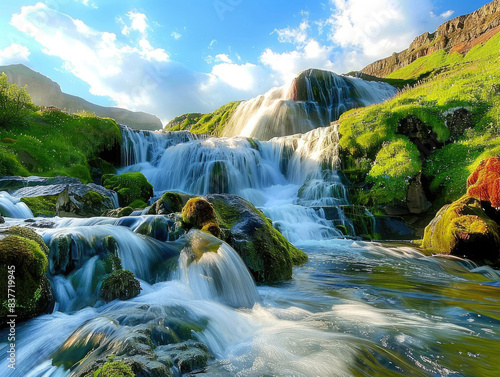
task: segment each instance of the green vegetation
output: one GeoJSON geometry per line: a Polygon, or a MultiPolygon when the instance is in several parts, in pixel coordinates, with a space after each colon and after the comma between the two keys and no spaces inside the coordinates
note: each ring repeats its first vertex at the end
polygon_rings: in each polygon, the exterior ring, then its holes
{"type": "Polygon", "coordinates": [[[138,171],[134,173],[126,173],[119,175],[103,175],[102,179],[104,187],[117,192],[119,199],[120,205],[125,206],[129,206],[131,203],[140,204],[138,201],[146,203],[153,195],[153,188],[144,175],[138,171]]]}
{"type": "Polygon", "coordinates": [[[125,270],[118,270],[113,272],[103,280],[100,294],[103,299],[107,302],[117,299],[123,300],[127,300],[137,296],[141,290],[140,284],[131,271],[125,270]]]}
{"type": "Polygon", "coordinates": [[[55,216],[56,212],[56,204],[58,196],[56,195],[50,195],[52,196],[29,197],[25,197],[20,200],[25,203],[33,213],[34,217],[41,216],[55,216]]]}
{"type": "MultiPolygon", "coordinates": [[[[117,164],[117,150],[121,142],[121,134],[118,124],[110,118],[99,118],[86,113],[71,115],[55,109],[48,109],[36,111],[28,107],[24,110],[22,122],[12,121],[4,123],[0,126],[0,175],[13,175],[26,176],[30,175],[51,176],[63,175],[77,177],[85,183],[92,182],[91,165],[96,158],[117,164]]],[[[109,163],[103,169],[109,171],[109,163]]]]}
{"type": "Polygon", "coordinates": [[[191,113],[185,114],[175,118],[167,124],[164,130],[167,131],[176,131],[187,130],[193,133],[200,134],[210,134],[216,136],[220,136],[229,119],[240,103],[242,101],[233,101],[222,106],[212,113],[207,114],[191,113]]]}
{"type": "Polygon", "coordinates": [[[0,127],[5,127],[12,124],[23,125],[25,119],[36,107],[33,103],[25,87],[19,88],[17,84],[9,85],[7,75],[3,72],[0,76],[0,127]]]}
{"type": "Polygon", "coordinates": [[[23,236],[36,238],[29,230],[20,228],[11,232],[21,234],[24,236],[14,235],[10,235],[0,240],[0,301],[2,304],[0,308],[0,316],[5,319],[9,308],[15,306],[15,312],[19,320],[27,319],[40,314],[46,309],[52,298],[49,281],[45,275],[48,265],[46,253],[40,247],[40,241],[38,238],[34,241],[23,236]],[[7,287],[9,271],[14,271],[16,278],[16,294],[15,301],[11,302],[7,300],[7,287]],[[13,270],[10,266],[14,266],[13,270]]]}
{"type": "Polygon", "coordinates": [[[458,54],[447,55],[443,50],[419,59],[410,65],[391,74],[389,78],[400,80],[415,80],[424,78],[418,86],[404,89],[393,99],[384,103],[346,112],[341,117],[340,133],[346,177],[354,184],[370,183],[352,197],[354,204],[378,205],[387,203],[398,204],[404,198],[411,176],[422,170],[425,189],[431,196],[435,209],[458,198],[465,193],[465,183],[468,176],[483,158],[500,154],[500,67],[498,63],[498,52],[500,48],[500,33],[487,42],[477,46],[464,57],[458,54]],[[440,144],[434,152],[417,157],[416,142],[406,135],[400,124],[410,117],[416,117],[435,134],[426,136],[440,144]],[[462,119],[457,119],[456,112],[459,108],[467,115],[462,119]],[[393,162],[389,156],[394,156],[393,162]]]}
{"type": "Polygon", "coordinates": [[[113,357],[109,357],[107,362],[100,368],[96,371],[90,376],[97,377],[136,377],[129,365],[125,364],[121,361],[113,361],[113,357]]]}

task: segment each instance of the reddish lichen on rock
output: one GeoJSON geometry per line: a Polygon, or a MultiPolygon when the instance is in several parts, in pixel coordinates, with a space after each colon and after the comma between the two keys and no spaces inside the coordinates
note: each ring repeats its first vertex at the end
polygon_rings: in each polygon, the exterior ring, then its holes
{"type": "Polygon", "coordinates": [[[481,201],[489,202],[493,208],[500,208],[500,159],[496,157],[492,157],[482,161],[473,173],[469,176],[467,183],[467,194],[471,197],[475,198],[481,201]]]}

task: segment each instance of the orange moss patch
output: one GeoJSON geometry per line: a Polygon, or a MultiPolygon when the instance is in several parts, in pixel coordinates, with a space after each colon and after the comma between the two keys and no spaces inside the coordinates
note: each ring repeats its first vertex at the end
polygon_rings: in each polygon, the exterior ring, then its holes
{"type": "Polygon", "coordinates": [[[500,208],[500,158],[492,157],[482,161],[473,173],[469,176],[467,183],[467,193],[468,195],[481,201],[486,201],[490,202],[492,207],[496,208],[500,208]]]}

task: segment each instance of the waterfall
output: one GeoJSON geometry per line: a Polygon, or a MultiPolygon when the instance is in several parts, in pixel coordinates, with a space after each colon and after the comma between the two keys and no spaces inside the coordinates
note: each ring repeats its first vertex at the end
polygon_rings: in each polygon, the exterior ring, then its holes
{"type": "Polygon", "coordinates": [[[225,129],[223,135],[228,137],[235,136],[243,136],[255,138],[259,140],[268,140],[277,136],[285,136],[300,133],[304,133],[316,128],[326,126],[339,118],[341,114],[353,108],[379,103],[391,97],[396,94],[396,89],[390,85],[382,82],[369,82],[358,78],[341,76],[337,75],[332,72],[311,69],[302,72],[289,84],[282,87],[272,89],[262,95],[241,103],[236,110],[225,129]]]}
{"type": "MultiPolygon", "coordinates": [[[[275,138],[268,141],[259,141],[249,138],[238,137],[226,138],[195,138],[184,131],[181,143],[176,133],[159,134],[154,138],[164,137],[165,141],[157,141],[157,145],[168,146],[159,154],[149,154],[146,159],[123,168],[121,172],[130,171],[139,171],[144,174],[157,192],[172,191],[179,191],[195,195],[202,195],[214,193],[225,193],[238,195],[250,201],[263,210],[273,221],[275,226],[291,241],[295,243],[308,240],[318,240],[341,237],[343,233],[335,228],[335,224],[321,213],[323,207],[335,207],[347,228],[353,230],[352,226],[342,213],[340,206],[348,204],[347,192],[336,171],[339,165],[338,136],[338,127],[334,123],[332,126],[317,128],[307,133],[275,138]]],[[[140,146],[147,144],[141,139],[132,149],[144,149],[140,146]]],[[[145,134],[135,133],[136,138],[150,138],[145,134]]]]}
{"type": "Polygon", "coordinates": [[[28,218],[32,218],[33,214],[32,212],[25,203],[21,202],[19,198],[12,196],[6,192],[0,190],[0,214],[6,217],[19,218],[23,219],[28,218]]]}
{"type": "Polygon", "coordinates": [[[259,299],[255,284],[247,268],[237,253],[227,244],[212,236],[200,231],[192,230],[187,236],[190,243],[181,253],[177,275],[179,280],[191,288],[196,297],[202,299],[211,299],[235,307],[244,307],[251,308],[259,299]]]}

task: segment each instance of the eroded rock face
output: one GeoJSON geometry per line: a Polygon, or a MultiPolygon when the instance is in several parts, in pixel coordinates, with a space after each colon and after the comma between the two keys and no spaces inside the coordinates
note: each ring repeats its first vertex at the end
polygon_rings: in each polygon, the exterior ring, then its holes
{"type": "Polygon", "coordinates": [[[422,122],[418,116],[410,115],[402,119],[401,119],[397,128],[397,133],[407,136],[417,147],[420,153],[420,156],[422,160],[429,156],[435,150],[442,147],[444,145],[438,139],[437,134],[433,131],[431,127],[422,122]]]}
{"type": "Polygon", "coordinates": [[[381,77],[385,77],[397,70],[410,64],[421,57],[429,55],[444,48],[448,52],[457,52],[465,54],[478,44],[486,41],[495,35],[500,29],[500,0],[495,0],[470,14],[457,17],[444,23],[433,33],[427,32],[419,36],[410,44],[409,48],[399,53],[395,53],[390,57],[375,62],[364,68],[361,72],[372,76],[381,77]]]}

